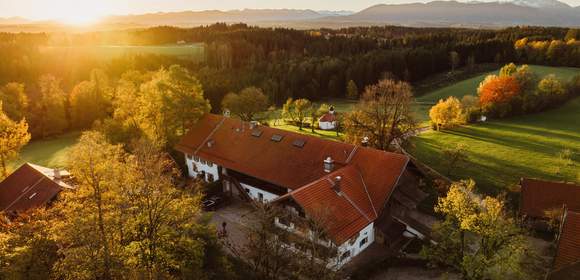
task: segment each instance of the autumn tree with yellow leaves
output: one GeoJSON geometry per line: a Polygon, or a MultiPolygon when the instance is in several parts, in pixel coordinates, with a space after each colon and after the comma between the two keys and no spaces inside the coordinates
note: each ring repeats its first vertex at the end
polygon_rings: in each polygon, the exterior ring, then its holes
{"type": "Polygon", "coordinates": [[[543,276],[537,270],[539,266],[539,258],[525,237],[523,229],[507,214],[503,200],[489,196],[483,197],[475,192],[475,183],[471,180],[452,183],[446,197],[440,198],[434,210],[445,217],[444,221],[437,223],[433,229],[432,236],[437,243],[424,248],[422,254],[434,263],[450,266],[461,272],[465,279],[534,279],[543,276]]]}
{"type": "Polygon", "coordinates": [[[8,162],[18,156],[19,151],[28,143],[31,137],[30,133],[28,131],[28,123],[23,119],[18,122],[12,120],[2,111],[2,102],[0,102],[0,179],[5,178],[8,174],[8,162]]]}

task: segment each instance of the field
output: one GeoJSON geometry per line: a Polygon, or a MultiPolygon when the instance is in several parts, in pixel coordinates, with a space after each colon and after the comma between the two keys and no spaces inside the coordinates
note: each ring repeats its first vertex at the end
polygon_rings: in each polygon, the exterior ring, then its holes
{"type": "Polygon", "coordinates": [[[65,167],[66,154],[70,147],[76,143],[80,135],[80,132],[72,132],[50,139],[33,141],[23,148],[20,154],[20,158],[11,163],[9,167],[13,169],[18,167],[22,164],[28,162],[49,167],[65,167]]]}
{"type": "Polygon", "coordinates": [[[195,61],[203,61],[204,57],[204,45],[200,43],[196,44],[170,45],[146,46],[118,46],[112,45],[90,46],[53,46],[45,47],[41,50],[46,54],[55,55],[59,55],[67,57],[76,57],[80,55],[94,57],[105,60],[113,59],[125,55],[148,54],[164,55],[169,56],[174,56],[185,59],[189,59],[195,61]]]}
{"type": "MultiPolygon", "coordinates": [[[[487,75],[494,74],[498,74],[498,71],[496,70],[468,79],[458,82],[454,84],[431,92],[421,96],[417,97],[417,103],[416,110],[418,119],[423,122],[428,121],[428,112],[432,105],[433,105],[441,99],[444,99],[450,96],[454,96],[460,99],[466,95],[472,95],[477,96],[477,89],[480,83],[484,80],[487,75]]],[[[540,78],[550,74],[554,74],[559,78],[566,81],[573,77],[575,75],[580,74],[580,69],[576,68],[562,67],[555,67],[531,65],[531,68],[540,78]]]]}
{"type": "Polygon", "coordinates": [[[462,143],[466,145],[469,163],[455,170],[452,179],[472,178],[476,181],[480,190],[486,193],[493,194],[518,182],[521,177],[528,177],[561,181],[580,181],[580,122],[580,98],[576,98],[558,109],[536,114],[468,126],[452,130],[440,132],[426,132],[413,140],[415,147],[412,153],[420,160],[441,172],[446,172],[441,165],[442,148],[449,147],[462,143]],[[573,159],[576,164],[569,166],[563,165],[558,155],[563,149],[570,149],[574,154],[573,159]]]}

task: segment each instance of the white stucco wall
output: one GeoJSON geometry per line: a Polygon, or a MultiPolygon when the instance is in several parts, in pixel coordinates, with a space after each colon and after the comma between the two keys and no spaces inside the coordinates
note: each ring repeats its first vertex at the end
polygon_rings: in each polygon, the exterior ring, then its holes
{"type": "Polygon", "coordinates": [[[209,183],[209,174],[212,174],[215,181],[219,180],[218,166],[217,165],[207,161],[203,164],[201,159],[188,155],[186,155],[186,163],[188,170],[188,175],[193,178],[197,177],[200,173],[205,172],[204,180],[209,183]],[[195,170],[194,165],[196,168],[195,170]]]}
{"type": "Polygon", "coordinates": [[[325,130],[334,130],[336,127],[336,123],[335,121],[331,122],[320,122],[319,120],[319,125],[320,129],[325,130]]]}
{"type": "Polygon", "coordinates": [[[374,223],[370,223],[370,224],[361,230],[356,240],[352,244],[348,241],[347,241],[338,247],[339,267],[349,262],[351,259],[359,254],[374,242],[375,238],[374,233],[374,223]],[[350,251],[350,257],[340,260],[340,258],[344,253],[350,251]],[[367,241],[361,246],[360,244],[363,239],[367,238],[367,241]]]}
{"type": "Polygon", "coordinates": [[[265,191],[261,189],[242,183],[241,182],[242,187],[247,190],[249,190],[247,192],[252,199],[259,201],[259,194],[261,193],[263,196],[263,202],[269,202],[279,197],[280,196],[265,191]]]}

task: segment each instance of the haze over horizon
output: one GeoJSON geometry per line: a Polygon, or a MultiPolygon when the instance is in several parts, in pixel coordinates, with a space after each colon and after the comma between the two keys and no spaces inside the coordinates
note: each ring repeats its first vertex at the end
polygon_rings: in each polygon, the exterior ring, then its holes
{"type": "MultiPolygon", "coordinates": [[[[105,0],[97,1],[75,0],[55,0],[51,1],[37,0],[0,0],[0,17],[6,18],[11,17],[20,17],[35,20],[56,20],[74,23],[87,23],[109,15],[120,15],[165,12],[215,10],[258,9],[296,9],[329,10],[335,11],[344,10],[356,12],[377,4],[395,4],[425,2],[431,2],[424,0],[392,0],[388,1],[366,0],[330,0],[308,1],[304,0],[286,1],[246,0],[225,0],[220,2],[205,0],[196,1],[178,0],[143,0],[139,1],[121,0],[105,0]]],[[[561,1],[575,7],[580,5],[580,0],[563,0],[561,1]]],[[[479,2],[497,2],[487,0],[479,2]]]]}

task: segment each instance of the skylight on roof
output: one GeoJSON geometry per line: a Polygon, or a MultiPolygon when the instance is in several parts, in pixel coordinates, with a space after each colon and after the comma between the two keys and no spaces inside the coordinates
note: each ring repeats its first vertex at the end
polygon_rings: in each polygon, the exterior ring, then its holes
{"type": "Polygon", "coordinates": [[[259,130],[254,130],[251,135],[255,137],[260,137],[262,135],[263,131],[259,130]]]}
{"type": "Polygon", "coordinates": [[[303,148],[306,143],[307,142],[303,139],[298,139],[294,140],[292,144],[294,144],[292,145],[299,148],[303,148]]]}
{"type": "Polygon", "coordinates": [[[284,136],[278,134],[274,134],[273,136],[272,134],[271,140],[275,142],[280,142],[283,138],[284,136]]]}

